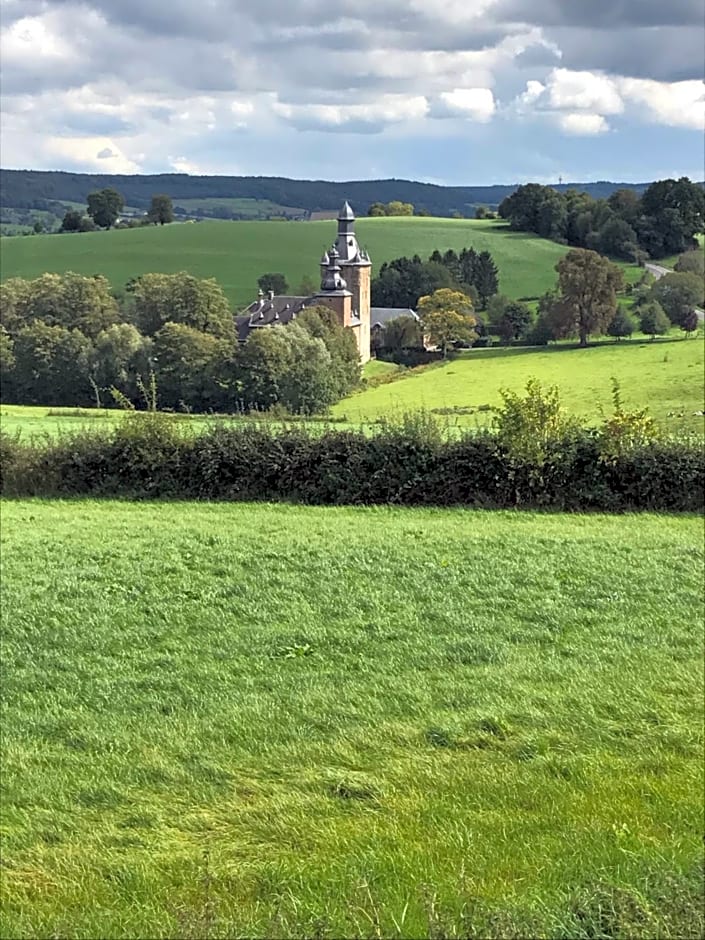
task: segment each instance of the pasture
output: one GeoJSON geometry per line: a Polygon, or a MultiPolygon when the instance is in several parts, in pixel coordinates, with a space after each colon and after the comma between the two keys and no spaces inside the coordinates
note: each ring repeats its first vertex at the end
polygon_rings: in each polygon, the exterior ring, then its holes
{"type": "Polygon", "coordinates": [[[3,739],[3,937],[446,936],[697,937],[702,935],[703,652],[701,631],[703,567],[702,520],[694,517],[549,515],[434,510],[312,509],[265,505],[153,504],[32,501],[2,504],[3,739]]]}
{"type": "MultiPolygon", "coordinates": [[[[60,273],[71,270],[84,275],[104,274],[115,288],[122,288],[128,280],[148,272],[174,273],[183,270],[200,277],[215,277],[235,307],[242,307],[257,294],[257,278],[265,272],[278,271],[284,273],[294,293],[303,277],[319,278],[318,259],[335,238],[336,223],[331,221],[298,222],[214,221],[102,232],[3,239],[2,244],[2,279],[16,276],[31,278],[48,271],[60,273]]],[[[371,255],[376,272],[383,262],[403,255],[427,257],[436,247],[441,251],[472,246],[478,251],[489,249],[499,267],[501,291],[511,297],[537,297],[556,284],[555,265],[567,248],[529,234],[510,232],[502,222],[429,218],[360,218],[355,226],[359,240],[371,255]]]]}
{"type": "Polygon", "coordinates": [[[497,348],[469,350],[456,359],[389,384],[380,385],[355,394],[335,404],[330,411],[334,417],[344,416],[353,424],[365,423],[420,409],[441,411],[461,425],[486,424],[492,415],[485,407],[501,404],[500,388],[521,391],[529,378],[535,377],[545,384],[558,386],[566,409],[588,423],[598,423],[603,415],[612,412],[611,377],[618,378],[626,408],[647,408],[664,428],[701,431],[704,418],[693,413],[704,409],[705,348],[702,332],[694,339],[684,339],[674,332],[671,338],[652,342],[646,338],[620,342],[602,341],[585,349],[559,344],[538,348],[497,348]]]}

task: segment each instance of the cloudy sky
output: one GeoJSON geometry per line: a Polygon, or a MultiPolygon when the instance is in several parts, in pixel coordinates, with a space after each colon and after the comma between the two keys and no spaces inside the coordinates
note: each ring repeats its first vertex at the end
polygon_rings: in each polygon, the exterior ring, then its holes
{"type": "Polygon", "coordinates": [[[4,167],[122,173],[179,171],[199,174],[270,175],[337,180],[396,177],[456,184],[606,180],[638,181],[685,174],[703,179],[705,7],[700,0],[167,0],[0,0],[2,127],[0,159],[4,167]]]}

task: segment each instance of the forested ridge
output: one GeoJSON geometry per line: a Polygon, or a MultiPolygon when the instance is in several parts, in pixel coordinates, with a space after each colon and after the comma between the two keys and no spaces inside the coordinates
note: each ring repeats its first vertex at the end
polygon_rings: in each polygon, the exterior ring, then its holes
{"type": "MultiPolygon", "coordinates": [[[[53,201],[85,203],[90,192],[112,186],[123,194],[126,204],[138,208],[148,208],[154,192],[168,193],[173,200],[205,198],[243,198],[267,200],[282,205],[313,211],[335,210],[347,198],[361,215],[371,203],[397,200],[412,203],[417,210],[424,210],[434,215],[447,216],[454,212],[473,215],[472,208],[478,205],[495,206],[518,189],[518,184],[510,185],[447,187],[426,183],[395,179],[341,182],[299,180],[271,177],[192,176],[185,174],[131,175],[86,174],[52,171],[1,169],[0,174],[0,201],[3,206],[30,209],[47,209],[53,201]]],[[[554,187],[560,191],[577,188],[595,198],[606,198],[617,189],[626,188],[642,193],[649,183],[622,183],[602,181],[590,183],[570,183],[554,187]]]]}

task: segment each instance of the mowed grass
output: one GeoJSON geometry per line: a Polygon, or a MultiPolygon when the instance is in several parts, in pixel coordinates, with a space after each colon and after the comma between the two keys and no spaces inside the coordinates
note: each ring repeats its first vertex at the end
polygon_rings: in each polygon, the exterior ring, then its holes
{"type": "Polygon", "coordinates": [[[560,344],[543,348],[495,348],[470,351],[444,365],[411,375],[393,383],[378,386],[353,395],[332,406],[333,416],[345,415],[353,423],[364,423],[420,409],[464,409],[452,419],[463,425],[486,424],[491,420],[491,412],[475,410],[484,405],[495,406],[501,403],[500,389],[523,390],[529,378],[535,377],[547,385],[557,385],[567,410],[588,423],[598,423],[603,415],[612,412],[612,376],[619,381],[625,408],[647,407],[663,428],[701,430],[704,419],[693,412],[703,410],[705,358],[704,336],[700,332],[696,338],[660,340],[604,341],[584,349],[560,344]]]}
{"type": "MultiPolygon", "coordinates": [[[[185,270],[198,277],[215,277],[235,307],[245,306],[257,293],[257,278],[265,272],[283,272],[294,292],[304,276],[319,278],[318,259],[335,239],[335,221],[294,222],[216,221],[72,235],[3,239],[1,277],[36,277],[47,271],[60,273],[70,270],[87,275],[103,273],[115,288],[120,288],[130,279],[148,272],[176,272],[185,270]]],[[[429,218],[361,219],[355,224],[359,240],[370,251],[376,273],[383,262],[402,256],[428,256],[434,249],[445,250],[472,246],[478,251],[489,249],[499,266],[501,291],[511,297],[537,297],[556,283],[554,267],[567,248],[528,234],[510,232],[502,222],[429,218]]]]}
{"type": "Polygon", "coordinates": [[[3,937],[450,936],[701,937],[703,792],[702,519],[685,517],[579,516],[381,509],[319,509],[278,506],[17,501],[2,504],[3,732],[3,937]]]}

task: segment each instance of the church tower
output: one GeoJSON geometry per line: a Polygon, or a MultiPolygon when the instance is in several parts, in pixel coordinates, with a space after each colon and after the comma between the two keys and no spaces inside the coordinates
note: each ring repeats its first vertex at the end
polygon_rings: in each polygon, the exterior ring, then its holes
{"type": "MultiPolygon", "coordinates": [[[[336,260],[339,265],[342,277],[351,295],[352,319],[350,325],[354,326],[361,360],[365,364],[370,358],[371,261],[367,253],[360,248],[354,230],[355,216],[347,200],[338,214],[338,228],[336,241],[333,249],[336,253],[336,260]]],[[[322,269],[327,268],[330,258],[330,253],[321,260],[322,269]]]]}

